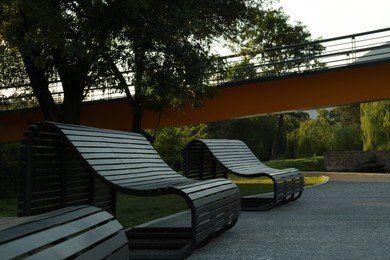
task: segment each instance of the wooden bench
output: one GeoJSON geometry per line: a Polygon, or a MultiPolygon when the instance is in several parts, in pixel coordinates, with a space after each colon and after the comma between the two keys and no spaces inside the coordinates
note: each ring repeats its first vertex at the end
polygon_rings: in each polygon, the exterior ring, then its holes
{"type": "Polygon", "coordinates": [[[172,193],[185,199],[190,212],[190,223],[184,227],[171,226],[163,228],[133,227],[126,230],[132,257],[146,258],[151,257],[172,259],[183,258],[191,254],[195,248],[205,244],[213,237],[234,226],[241,212],[240,192],[237,186],[229,180],[219,179],[200,181],[187,178],[173,171],[160,157],[149,142],[142,135],[135,133],[48,122],[42,122],[29,127],[22,141],[22,171],[18,215],[22,216],[39,214],[70,206],[81,205],[95,205],[115,215],[116,209],[116,192],[139,196],[158,196],[172,193]],[[169,253],[160,251],[166,248],[169,253]]]}
{"type": "Polygon", "coordinates": [[[101,209],[91,206],[80,206],[76,207],[69,207],[40,215],[16,218],[0,219],[0,259],[23,259],[28,257],[30,259],[80,259],[127,259],[130,254],[128,244],[128,240],[121,225],[115,219],[112,215],[101,209]]]}
{"type": "Polygon", "coordinates": [[[304,180],[303,174],[299,170],[291,168],[280,170],[268,167],[261,162],[251,151],[246,144],[239,140],[213,139],[199,139],[191,141],[187,144],[183,151],[183,165],[184,175],[187,177],[200,180],[219,178],[227,178],[228,172],[244,177],[256,177],[265,176],[271,179],[273,183],[273,193],[272,197],[257,196],[245,197],[242,198],[242,210],[267,210],[277,205],[298,199],[303,192],[304,180]]]}

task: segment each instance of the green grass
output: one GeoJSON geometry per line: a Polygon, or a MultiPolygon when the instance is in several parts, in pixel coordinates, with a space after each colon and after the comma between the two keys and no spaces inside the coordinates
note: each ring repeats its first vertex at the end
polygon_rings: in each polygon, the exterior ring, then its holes
{"type": "MultiPolygon", "coordinates": [[[[173,195],[168,195],[152,197],[138,197],[121,194],[119,194],[117,201],[117,219],[126,227],[133,226],[176,213],[188,209],[185,201],[180,197],[173,195]]],[[[241,178],[232,174],[228,178],[237,183],[243,196],[271,192],[273,188],[270,180],[266,178],[241,178]]],[[[288,160],[280,160],[265,162],[268,166],[276,168],[296,168],[302,170],[323,171],[323,157],[313,157],[311,158],[288,160]]],[[[0,217],[16,216],[16,199],[0,199],[0,217]]],[[[312,185],[325,182],[325,176],[319,177],[305,177],[305,185],[312,185]]]]}
{"type": "MultiPolygon", "coordinates": [[[[235,182],[240,189],[241,195],[244,196],[254,195],[256,194],[272,192],[273,190],[273,185],[272,181],[268,178],[264,177],[254,178],[247,179],[249,178],[244,178],[231,175],[231,176],[228,177],[234,182],[235,182]]],[[[326,180],[326,176],[312,176],[308,177],[304,177],[304,185],[307,186],[322,183],[326,180]]]]}
{"type": "Polygon", "coordinates": [[[152,197],[138,197],[122,194],[118,194],[117,203],[117,217],[120,223],[126,227],[128,227],[140,224],[156,219],[176,213],[186,210],[188,207],[184,199],[180,197],[173,195],[168,195],[152,197]]]}
{"type": "MultiPolygon", "coordinates": [[[[123,194],[119,194],[117,200],[117,217],[121,224],[128,227],[140,224],[169,215],[183,211],[188,209],[185,200],[175,195],[168,195],[152,197],[137,197],[123,194]]],[[[247,179],[232,176],[232,180],[237,183],[243,196],[253,195],[255,194],[271,192],[273,189],[272,183],[268,180],[263,178],[247,179]]],[[[16,200],[12,199],[2,199],[0,202],[0,216],[4,217],[11,216],[16,216],[16,200]]],[[[323,182],[326,177],[323,176],[319,177],[305,177],[305,185],[311,185],[323,182]]]]}
{"type": "Polygon", "coordinates": [[[325,171],[326,169],[324,163],[324,157],[322,156],[317,156],[315,157],[314,157],[294,159],[274,160],[265,162],[266,165],[270,167],[278,169],[289,168],[296,168],[302,171],[325,171]]]}
{"type": "Polygon", "coordinates": [[[17,208],[17,203],[16,199],[0,199],[0,217],[5,217],[16,216],[17,208]]]}

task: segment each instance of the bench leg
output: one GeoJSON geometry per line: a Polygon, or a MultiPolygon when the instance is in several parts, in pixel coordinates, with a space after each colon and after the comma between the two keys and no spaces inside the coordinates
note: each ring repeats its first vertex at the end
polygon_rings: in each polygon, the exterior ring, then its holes
{"type": "Polygon", "coordinates": [[[246,197],[242,197],[241,200],[241,210],[244,211],[267,211],[276,206],[276,201],[272,198],[266,198],[246,197]]]}
{"type": "Polygon", "coordinates": [[[189,256],[194,251],[195,247],[192,242],[192,237],[191,228],[183,227],[175,227],[171,228],[159,227],[134,227],[126,230],[126,235],[129,241],[129,246],[131,255],[129,259],[182,259],[189,256]]]}

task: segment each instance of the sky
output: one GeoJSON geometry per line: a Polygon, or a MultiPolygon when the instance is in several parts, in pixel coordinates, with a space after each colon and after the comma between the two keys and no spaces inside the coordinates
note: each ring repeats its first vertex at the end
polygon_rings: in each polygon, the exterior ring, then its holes
{"type": "Polygon", "coordinates": [[[281,6],[292,22],[299,21],[306,25],[311,34],[313,39],[320,37],[324,39],[352,34],[390,27],[390,0],[280,0],[276,6],[281,6]]]}
{"type": "MultiPolygon", "coordinates": [[[[353,34],[386,28],[390,28],[390,0],[281,0],[273,6],[276,8],[282,7],[284,11],[290,18],[291,23],[298,21],[305,25],[311,34],[313,39],[321,38],[325,39],[353,34]]],[[[232,53],[227,49],[217,45],[215,50],[221,55],[228,55],[232,53]]]]}

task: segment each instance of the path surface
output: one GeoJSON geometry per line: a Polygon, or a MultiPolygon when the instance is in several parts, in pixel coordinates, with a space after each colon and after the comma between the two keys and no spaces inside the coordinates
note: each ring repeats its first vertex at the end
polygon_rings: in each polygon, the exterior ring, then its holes
{"type": "Polygon", "coordinates": [[[205,259],[289,259],[299,260],[308,259],[365,259],[390,259],[390,175],[354,174],[329,174],[329,182],[315,187],[307,188],[299,200],[273,209],[267,212],[243,212],[236,226],[221,236],[212,240],[208,245],[195,251],[189,258],[190,260],[205,259]]]}

